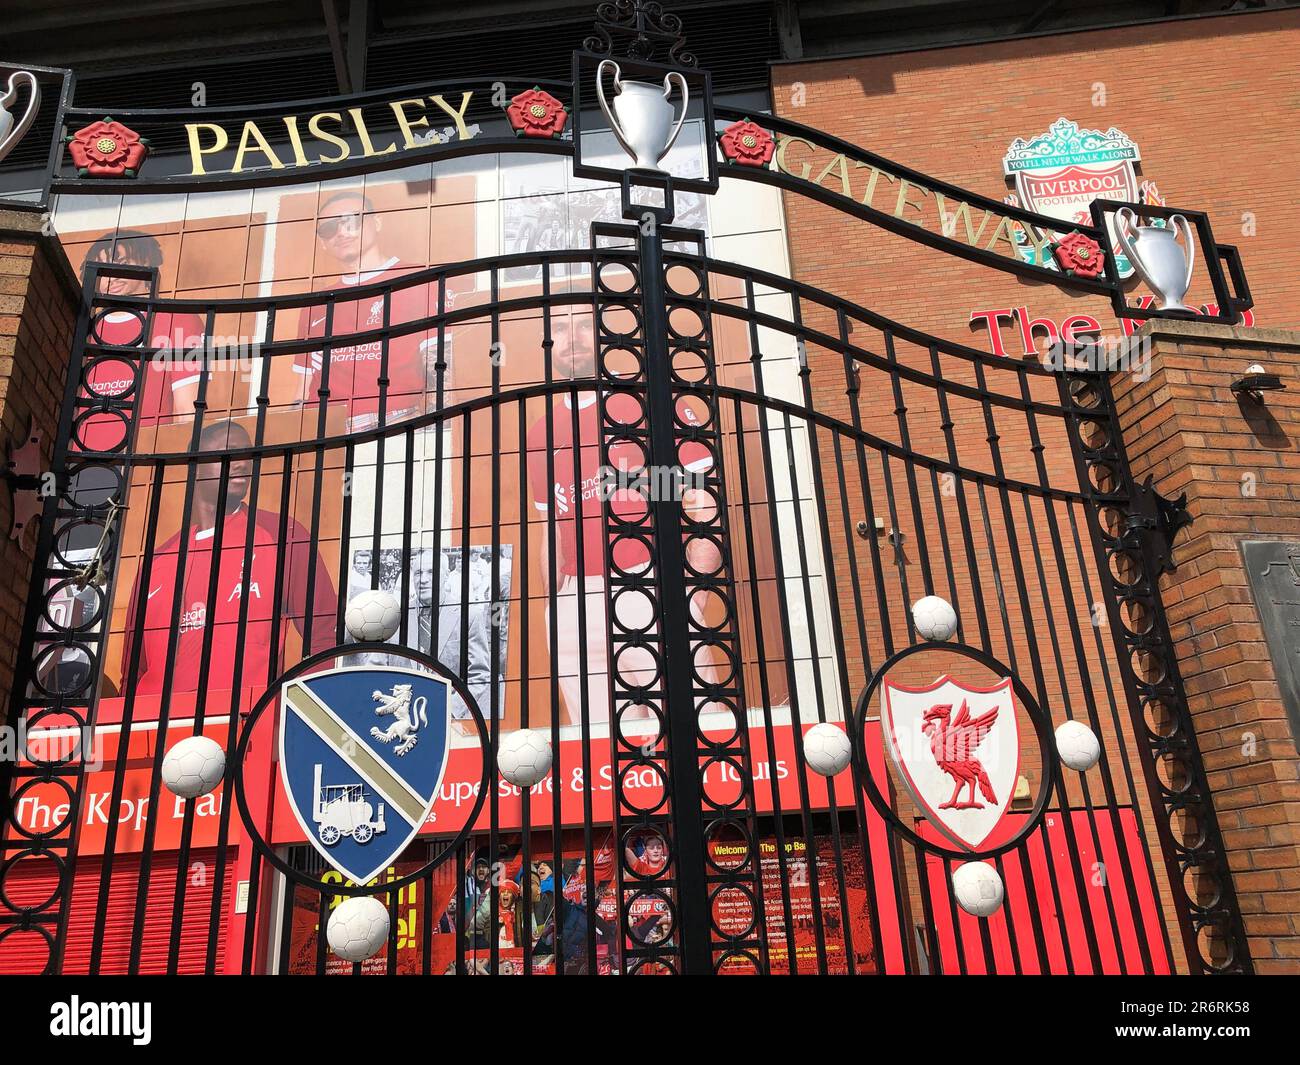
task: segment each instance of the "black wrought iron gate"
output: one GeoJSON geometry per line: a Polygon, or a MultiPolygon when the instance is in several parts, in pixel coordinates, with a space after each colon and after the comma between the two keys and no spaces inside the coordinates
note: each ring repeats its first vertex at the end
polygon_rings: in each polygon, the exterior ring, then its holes
{"type": "Polygon", "coordinates": [[[478,259],[327,292],[232,299],[158,300],[156,271],[104,263],[89,268],[40,538],[14,706],[47,745],[9,769],[0,887],[0,963],[64,971],[757,972],[1082,972],[1249,971],[1241,924],[1156,585],[1179,517],[1130,477],[1105,367],[1011,362],[892,322],[859,303],[756,268],[710,259],[702,232],[675,227],[672,182],[646,207],[624,179],[624,219],[595,223],[589,248],[478,259]],[[443,793],[410,845],[372,882],[349,883],[307,844],[280,791],[274,743],[283,682],[338,663],[382,663],[392,657],[451,679],[459,700],[443,793]],[[1020,739],[1003,816],[981,844],[960,844],[924,801],[881,721],[888,696],[943,675],[974,693],[1005,685],[1020,739]],[[389,913],[387,944],[365,962],[343,963],[323,934],[342,897],[375,894],[389,913]],[[219,791],[182,799],[163,786],[163,760],[179,738],[213,737],[227,754],[219,791]],[[512,789],[496,770],[502,739],[522,728],[549,739],[554,761],[543,784],[512,789]],[[357,590],[385,588],[404,606],[393,643],[352,643],[344,615],[357,590]],[[1101,744],[1095,769],[1064,770],[1052,734],[1065,721],[1083,722],[1101,744]],[[344,402],[329,377],[367,350],[377,364],[375,395],[344,402]],[[177,371],[197,385],[192,417],[160,417],[148,397],[177,371]],[[923,596],[945,599],[957,614],[953,641],[926,639],[912,609],[923,596]],[[986,914],[953,884],[960,868],[995,869],[1002,903],[986,914]],[[183,369],[156,339],[182,319],[199,323],[183,369]],[[292,405],[275,402],[272,380],[295,365],[307,383],[292,405]],[[821,724],[850,735],[853,761],[823,776],[836,744],[821,724]],[[412,390],[396,366],[419,350],[426,378],[412,390]],[[244,375],[251,402],[233,403],[230,375],[244,375]],[[537,279],[528,289],[502,286],[509,271],[537,279]]]}

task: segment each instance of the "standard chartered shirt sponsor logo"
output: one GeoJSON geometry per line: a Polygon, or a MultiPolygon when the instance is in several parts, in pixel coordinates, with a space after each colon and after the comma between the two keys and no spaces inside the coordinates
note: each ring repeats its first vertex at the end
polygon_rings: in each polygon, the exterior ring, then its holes
{"type": "Polygon", "coordinates": [[[206,619],[206,611],[204,603],[195,601],[190,608],[181,614],[178,631],[182,634],[204,628],[206,619]]]}

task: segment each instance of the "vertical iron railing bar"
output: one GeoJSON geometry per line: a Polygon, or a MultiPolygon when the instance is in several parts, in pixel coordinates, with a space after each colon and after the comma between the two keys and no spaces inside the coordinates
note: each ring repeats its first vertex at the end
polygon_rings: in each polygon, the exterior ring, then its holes
{"type": "MultiPolygon", "coordinates": [[[[549,498],[545,511],[547,558],[545,588],[549,668],[550,738],[553,754],[552,781],[562,781],[564,771],[560,733],[560,694],[558,656],[557,532],[554,499],[549,498]]],[[[561,888],[563,877],[563,834],[562,787],[552,787],[552,806],[551,815],[554,885],[555,968],[557,977],[565,975],[565,949],[563,933],[566,899],[561,888]]],[[[550,263],[542,265],[542,352],[544,381],[549,387],[554,381],[550,263]]],[[[552,496],[555,477],[554,395],[548,391],[543,407],[545,423],[547,486],[552,496]]],[[[589,832],[586,837],[581,872],[586,882],[586,897],[589,905],[594,905],[594,879],[591,868],[593,861],[589,832]]],[[[589,921],[585,935],[590,971],[594,972],[594,922],[589,921]]]]}
{"type": "MultiPolygon", "coordinates": [[[[397,913],[397,905],[399,893],[390,890],[384,893],[386,900],[385,908],[388,914],[389,926],[386,947],[385,968],[384,975],[388,977],[397,976],[397,951],[399,927],[399,921],[397,913]]],[[[361,962],[355,962],[353,966],[353,975],[360,975],[361,962]]]]}
{"type": "MultiPolygon", "coordinates": [[[[88,975],[97,975],[102,957],[104,936],[107,929],[107,914],[119,818],[110,816],[106,829],[88,969],[88,975]]],[[[121,737],[130,737],[134,721],[136,686],[130,683],[125,689],[119,735],[119,749],[115,761],[109,809],[115,813],[119,812],[125,777],[128,747],[122,745],[121,737]]],[[[147,587],[151,575],[164,476],[163,467],[155,467],[155,478],[152,489],[144,543],[144,553],[137,572],[137,587],[147,587]]],[[[143,640],[139,638],[132,641],[129,669],[125,675],[131,677],[138,676],[143,640]]],[[[143,634],[148,600],[137,595],[133,632],[143,634]]]]}
{"type": "MultiPolygon", "coordinates": [[[[974,550],[974,534],[971,526],[963,476],[954,471],[951,475],[954,496],[956,500],[971,589],[980,636],[980,646],[989,654],[993,653],[982,584],[980,578],[981,570],[974,550]]],[[[947,390],[945,386],[937,343],[931,343],[928,348],[941,420],[940,427],[943,434],[949,464],[957,471],[961,466],[947,390]]],[[[949,559],[949,581],[953,596],[957,597],[958,591],[949,559]]],[[[959,640],[966,641],[962,620],[963,612],[958,608],[959,640]]],[[[936,497],[936,510],[942,511],[936,497]]]]}
{"type": "MultiPolygon", "coordinates": [[[[259,849],[253,848],[251,857],[248,902],[245,918],[244,939],[240,971],[242,975],[251,975],[253,971],[256,936],[259,915],[258,911],[261,892],[262,874],[262,858],[259,849]]],[[[286,878],[285,891],[291,895],[295,887],[293,882],[286,878]]]]}
{"type": "MultiPolygon", "coordinates": [[[[458,871],[457,882],[454,889],[457,900],[455,911],[455,929],[456,975],[466,975],[466,913],[467,905],[471,900],[468,889],[469,881],[473,881],[473,867],[469,865],[469,849],[473,836],[461,843],[455,866],[458,871]]],[[[475,975],[479,975],[475,966],[475,975]]]]}
{"type": "MultiPolygon", "coordinates": [[[[489,602],[481,605],[488,611],[489,669],[490,690],[488,699],[490,764],[495,769],[500,740],[501,721],[500,694],[498,678],[501,668],[499,644],[497,638],[497,607],[500,597],[501,447],[500,404],[500,320],[497,308],[500,299],[499,272],[492,271],[490,284],[491,310],[490,314],[491,414],[490,492],[491,504],[491,554],[489,602]]],[[[490,846],[493,853],[497,853],[500,828],[500,792],[493,774],[487,783],[490,790],[489,802],[490,846]]],[[[515,927],[515,937],[523,936],[525,957],[530,955],[529,934],[530,924],[525,906],[524,928],[515,927]]],[[[528,871],[526,865],[520,868],[523,881],[517,899],[528,900],[528,871]]],[[[500,941],[494,920],[492,937],[495,943],[500,941]]],[[[466,614],[477,604],[464,603],[466,614]]],[[[497,973],[497,965],[494,959],[493,972],[497,973]]]]}
{"type": "MultiPolygon", "coordinates": [[[[324,890],[319,890],[318,915],[315,956],[315,975],[322,976],[326,974],[327,964],[327,937],[326,933],[330,908],[330,895],[324,890]]],[[[286,963],[284,944],[291,938],[287,933],[291,925],[293,905],[286,905],[283,922],[281,971],[284,972],[286,963]]],[[[296,884],[292,889],[286,876],[286,899],[291,899],[296,884]]]]}
{"type": "MultiPolygon", "coordinates": [[[[927,538],[924,534],[925,525],[922,513],[920,496],[914,463],[905,461],[904,467],[912,513],[912,517],[920,558],[923,586],[926,595],[935,595],[932,569],[927,538]]],[[[892,331],[884,330],[883,337],[889,369],[889,376],[895,402],[895,413],[898,423],[900,444],[908,455],[915,454],[911,441],[908,419],[908,409],[903,392],[898,360],[892,331]]],[[[942,508],[937,506],[935,511],[941,514],[942,508]]],[[[860,375],[862,367],[856,367],[860,375]]]]}
{"type": "MultiPolygon", "coordinates": [[[[469,666],[470,554],[469,550],[472,528],[470,509],[473,449],[473,411],[467,411],[462,420],[461,443],[460,549],[459,554],[460,589],[458,594],[459,602],[459,658],[456,674],[463,679],[468,677],[469,666]]],[[[490,974],[496,975],[499,956],[498,930],[499,926],[499,883],[500,871],[496,820],[490,817],[488,845],[489,864],[488,897],[488,969],[490,974]]],[[[472,917],[471,930],[477,935],[478,919],[476,914],[472,917]]],[[[478,948],[476,940],[474,961],[477,968],[478,948]]]]}
{"type": "MultiPolygon", "coordinates": [[[[772,717],[771,694],[768,678],[760,586],[751,519],[752,507],[750,496],[744,414],[740,398],[734,395],[732,399],[737,436],[738,474],[741,488],[741,504],[745,519],[745,542],[754,630],[756,662],[763,716],[765,739],[770,759],[774,759],[777,747],[772,717]]],[[[792,973],[797,974],[793,938],[794,925],[784,827],[784,817],[776,772],[768,773],[774,832],[787,957],[792,973]]],[[[771,967],[770,940],[768,936],[767,971],[769,975],[771,967]]],[[[748,708],[741,709],[748,729],[748,708]]],[[[766,936],[766,912],[762,916],[766,936]]]]}
{"type": "MultiPolygon", "coordinates": [[[[856,553],[852,545],[847,485],[840,434],[832,431],[837,482],[840,486],[841,518],[849,567],[852,601],[857,623],[858,645],[864,679],[874,674],[862,604],[863,598],[856,553]]],[[[864,860],[864,873],[870,902],[868,910],[877,956],[877,973],[884,975],[883,935],[877,894],[875,860],[870,843],[868,817],[862,784],[857,778],[858,771],[856,761],[851,761],[850,766],[858,837],[864,860]]],[[[910,947],[910,934],[904,923],[905,908],[895,854],[887,847],[884,855],[889,861],[890,880],[893,887],[904,972],[910,974],[913,969],[913,953],[910,947]]],[[[854,700],[845,665],[841,682],[844,686],[847,706],[845,717],[846,729],[854,728],[852,710],[854,700]]],[[[835,605],[836,640],[847,651],[838,601],[835,605]]],[[[816,475],[819,482],[822,478],[819,457],[816,475]]],[[[829,549],[824,547],[827,559],[831,557],[829,549]]]]}
{"type": "MultiPolygon", "coordinates": [[[[196,800],[186,798],[179,844],[172,918],[168,950],[167,975],[176,975],[186,895],[185,886],[195,812],[196,800]]],[[[199,679],[209,675],[215,625],[217,589],[224,546],[224,521],[218,519],[213,535],[212,558],[209,567],[205,617],[210,623],[205,626],[200,656],[199,679]]],[[[201,683],[198,689],[192,731],[194,735],[203,735],[208,686],[201,683]]],[[[225,500],[230,477],[231,460],[226,458],[221,460],[217,500],[225,500]]],[[[155,758],[159,766],[165,753],[166,723],[160,720],[155,758]]]]}
{"type": "MultiPolygon", "coordinates": [[[[217,858],[209,926],[209,939],[204,972],[211,975],[215,967],[220,908],[223,900],[232,802],[230,798],[236,773],[242,773],[242,766],[238,766],[233,759],[228,759],[224,772],[217,839],[217,858]]],[[[240,726],[241,702],[239,694],[242,684],[246,640],[236,640],[232,671],[225,750],[235,751],[240,726]]],[[[249,514],[256,514],[261,482],[262,457],[259,451],[254,457],[251,464],[249,514]]],[[[246,528],[241,565],[244,573],[249,572],[256,526],[251,520],[246,528]]],[[[251,596],[241,596],[237,625],[239,633],[245,633],[251,596]]]]}
{"type": "MultiPolygon", "coordinates": [[[[755,923],[744,935],[730,936],[716,920],[711,927],[721,936],[719,961],[758,946],[758,971],[768,969],[765,923],[757,917],[765,912],[752,753],[748,723],[748,691],[744,675],[738,592],[735,577],[730,498],[726,485],[726,442],[718,387],[719,371],[711,311],[693,308],[691,302],[675,293],[665,274],[665,290],[671,310],[684,306],[698,314],[701,323],[700,348],[681,344],[676,353],[694,353],[705,367],[704,381],[691,381],[680,373],[673,410],[688,397],[703,395],[708,411],[708,426],[693,428],[695,440],[710,436],[715,444],[713,459],[703,476],[713,496],[712,524],[682,512],[690,531],[716,534],[720,560],[719,570],[707,577],[692,566],[685,573],[694,593],[707,588],[723,600],[727,617],[712,633],[718,641],[728,640],[733,671],[727,686],[709,685],[697,670],[694,677],[702,708],[712,692],[733,697],[735,729],[733,740],[719,749],[701,743],[700,732],[696,733],[697,753],[703,757],[716,750],[737,757],[742,795],[730,809],[742,814],[750,845],[746,862],[705,873],[712,887],[707,901],[712,914],[717,898],[732,887],[753,900],[755,923]]],[[[698,238],[701,291],[708,293],[710,272],[702,234],[698,238]]],[[[709,827],[727,820],[727,810],[712,819],[709,827]]],[[[708,629],[702,617],[698,622],[702,632],[708,629]]],[[[690,440],[692,431],[687,429],[682,440],[690,440]]]]}
{"type": "MultiPolygon", "coordinates": [[[[142,844],[127,970],[128,975],[137,975],[144,935],[144,924],[152,866],[157,802],[161,786],[161,766],[165,751],[165,742],[176,670],[176,660],[185,587],[189,576],[189,547],[197,471],[198,428],[192,441],[192,457],[186,462],[186,484],[181,516],[175,578],[173,584],[167,651],[164,663],[163,683],[158,705],[157,738],[153,755],[147,811],[142,844]]],[[[132,730],[124,722],[122,735],[127,741],[127,750],[119,749],[119,763],[126,759],[132,730]]],[[[218,512],[214,517],[214,536],[225,516],[218,512]]],[[[138,631],[138,638],[142,641],[146,633],[143,628],[138,631]]],[[[150,543],[149,549],[156,549],[157,545],[150,543]]],[[[132,682],[139,678],[132,674],[132,682]]]]}
{"type": "MultiPolygon", "coordinates": [[[[1066,720],[1073,720],[1074,714],[1061,646],[1048,589],[1048,583],[1037,536],[1030,539],[1048,637],[1051,645],[1066,720]]],[[[1089,835],[1097,861],[1101,860],[1100,839],[1096,823],[1091,814],[1092,802],[1089,787],[1084,773],[1081,783],[1089,835]]],[[[1117,950],[1120,954],[1121,973],[1127,976],[1127,967],[1122,958],[1119,930],[1114,901],[1107,882],[1102,885],[1107,913],[1117,950]]],[[[1068,789],[1062,772],[1057,774],[1057,794],[1061,814],[1073,824],[1073,810],[1069,801],[1068,789]]],[[[1033,529],[1032,507],[1028,495],[1021,495],[1027,525],[1033,529]]],[[[1065,594],[1072,631],[1075,623],[1073,596],[1067,590],[1065,594]]],[[[1059,555],[1059,530],[1053,520],[1049,519],[1049,532],[1059,555]]],[[[1091,706],[1091,688],[1086,682],[1081,682],[1086,699],[1091,706]]],[[[1036,446],[1041,450],[1035,426],[1031,431],[1036,446]]],[[[1051,501],[1044,499],[1044,509],[1051,513],[1051,501]]],[[[1085,908],[1087,898],[1080,898],[1080,907],[1085,908]]],[[[1091,720],[1096,725],[1094,706],[1091,720]]],[[[1081,657],[1077,659],[1081,666],[1085,660],[1081,657]]],[[[1076,633],[1076,654],[1079,649],[1076,633]]],[[[1051,757],[1051,752],[1045,752],[1045,757],[1051,757]]]]}
{"type": "MultiPolygon", "coordinates": [[[[233,759],[228,759],[225,769],[218,827],[216,869],[209,922],[209,933],[204,972],[210,975],[215,971],[220,916],[224,893],[231,812],[234,803],[230,800],[236,773],[242,773],[242,767],[236,765],[233,759]]],[[[233,664],[225,751],[235,751],[240,725],[240,692],[243,678],[244,654],[247,640],[237,640],[233,664]]],[[[255,401],[257,411],[253,444],[259,448],[263,442],[266,416],[269,406],[270,358],[262,358],[259,386],[255,401]]],[[[249,512],[256,514],[261,484],[262,455],[259,449],[254,454],[251,466],[249,512]]],[[[249,569],[254,543],[255,523],[248,521],[241,563],[245,572],[249,569]]],[[[240,634],[246,631],[250,597],[242,595],[237,624],[240,634]]],[[[275,307],[271,306],[267,313],[265,335],[268,340],[274,338],[275,322],[275,307]]],[[[285,456],[286,467],[290,459],[285,456]]]]}
{"type": "MultiPolygon", "coordinates": [[[[268,651],[266,686],[271,686],[286,664],[281,642],[282,621],[286,580],[286,552],[283,547],[289,542],[288,528],[293,487],[290,456],[286,455],[279,504],[276,543],[281,547],[276,552],[276,569],[271,615],[271,628],[268,651]]],[[[310,654],[310,621],[312,614],[312,589],[309,582],[303,641],[303,649],[310,654]]],[[[260,830],[267,834],[272,819],[274,792],[272,788],[266,792],[266,810],[267,824],[260,830]]],[[[319,520],[319,495],[322,476],[318,471],[315,480],[315,500],[313,524],[319,520]]],[[[278,877],[283,881],[286,898],[292,899],[293,889],[289,879],[277,871],[271,871],[272,878],[278,877]]],[[[291,907],[282,917],[282,940],[287,940],[292,912],[291,907]]],[[[314,526],[309,547],[312,557],[316,551],[317,533],[314,526]]],[[[266,767],[269,776],[273,760],[268,749],[266,767]]],[[[250,909],[249,927],[254,930],[255,923],[250,909]]],[[[328,349],[325,354],[325,364],[328,365],[329,355],[328,349]]],[[[267,918],[272,921],[275,915],[268,911],[267,918]]],[[[315,567],[311,566],[308,573],[314,575],[315,567]]],[[[282,960],[282,969],[288,964],[282,960]]]]}
{"type": "MultiPolygon", "coordinates": [[[[990,519],[990,511],[985,484],[981,481],[977,484],[981,520],[994,577],[1003,629],[1008,664],[1013,673],[1019,673],[1018,657],[1006,601],[1004,579],[990,519]]],[[[1068,973],[1073,975],[1074,969],[1055,863],[1049,860],[1047,864],[1047,876],[1053,899],[1058,934],[1064,947],[1064,955],[1068,973]]],[[[1031,897],[1037,899],[1033,867],[1029,859],[1026,840],[1021,843],[1023,872],[1031,897]]],[[[1037,940],[1042,938],[1041,915],[1037,910],[1030,910],[1037,940]]],[[[1045,828],[1040,828],[1046,855],[1051,856],[1052,852],[1045,828]]]]}
{"type": "MultiPolygon", "coordinates": [[[[828,967],[825,930],[816,860],[816,833],[812,822],[806,763],[801,741],[794,743],[796,781],[800,798],[800,817],[804,839],[813,917],[818,972],[824,973],[828,967]]],[[[799,708],[798,681],[786,589],[786,576],[780,550],[773,550],[773,559],[781,632],[781,647],[787,680],[792,733],[801,732],[799,708]]],[[[771,436],[774,431],[769,422],[767,405],[760,400],[757,405],[759,420],[759,441],[761,446],[772,543],[776,545],[783,543],[773,466],[771,436]]],[[[765,393],[761,352],[755,341],[751,349],[755,393],[761,398],[765,393]]],[[[793,975],[795,969],[794,928],[788,928],[787,941],[793,975]]],[[[745,280],[746,299],[752,307],[754,282],[748,276],[745,280]]],[[[800,501],[794,497],[791,505],[797,510],[800,501]]]]}
{"type": "MultiPolygon", "coordinates": [[[[867,538],[876,588],[878,615],[886,657],[892,656],[895,648],[883,559],[876,529],[876,512],[874,494],[865,445],[861,436],[857,436],[854,443],[864,507],[867,513],[867,538]]],[[[842,357],[846,394],[854,428],[860,435],[862,429],[861,415],[857,400],[860,383],[857,365],[844,353],[842,357]]],[[[897,842],[893,828],[887,821],[885,827],[894,872],[906,872],[906,864],[895,852],[897,842]]],[[[843,341],[848,337],[848,321],[841,309],[837,317],[837,334],[843,341]]],[[[902,604],[910,640],[912,636],[912,624],[906,598],[905,578],[901,584],[904,599],[902,604]]],[[[903,887],[894,876],[895,898],[901,901],[903,887]]],[[[885,452],[878,452],[884,477],[888,477],[885,452]]],[[[911,957],[906,941],[911,937],[903,936],[904,956],[911,957]]],[[[895,558],[897,563],[898,552],[895,544],[895,558]]],[[[889,506],[892,514],[892,494],[889,506]]],[[[899,912],[902,921],[901,904],[899,912]]]]}
{"type": "MultiPolygon", "coordinates": [[[[1122,770],[1128,802],[1134,812],[1134,824],[1144,858],[1141,865],[1145,872],[1152,899],[1159,899],[1160,892],[1151,863],[1144,857],[1152,851],[1147,832],[1138,804],[1138,786],[1133,774],[1131,755],[1121,718],[1112,672],[1099,625],[1093,625],[1094,638],[1110,711],[1110,720],[1119,750],[1118,761],[1122,770]]],[[[1095,590],[1084,552],[1074,505],[1066,506],[1074,546],[1076,563],[1089,592],[1095,590]]],[[[1154,961],[1147,938],[1147,918],[1140,904],[1130,900],[1134,917],[1140,928],[1139,949],[1145,972],[1154,972],[1154,961]]],[[[1137,872],[1117,813],[1115,823],[1116,848],[1120,852],[1132,879],[1132,891],[1136,890],[1137,872]]],[[[1167,958],[1172,958],[1173,952],[1166,921],[1155,919],[1167,958]]],[[[1110,776],[1109,761],[1105,760],[1105,772],[1110,776]]],[[[1113,796],[1109,800],[1118,807],[1118,798],[1113,796]]],[[[1132,737],[1135,741],[1140,742],[1140,737],[1132,737]]]]}
{"type": "MultiPolygon", "coordinates": [[[[1024,974],[1021,960],[1018,937],[1013,916],[1004,898],[1002,911],[1009,942],[1014,975],[1020,976],[1024,974]]],[[[1005,868],[1004,856],[999,853],[994,859],[996,870],[1004,885],[1007,880],[1005,868]]]]}
{"type": "MultiPolygon", "coordinates": [[[[530,551],[528,490],[526,402],[520,400],[515,403],[517,414],[517,434],[519,494],[518,498],[519,530],[519,551],[512,567],[512,585],[510,598],[519,601],[520,655],[520,729],[530,728],[531,649],[530,634],[530,551]]],[[[524,975],[532,975],[534,942],[533,929],[535,911],[532,892],[531,787],[521,787],[521,861],[525,922],[523,965],[524,975]]],[[[555,871],[554,886],[562,873],[555,871]]],[[[495,648],[495,624],[492,629],[495,648]]]]}
{"type": "MultiPolygon", "coordinates": [[[[415,428],[407,424],[402,433],[403,458],[402,463],[402,494],[403,506],[399,573],[400,603],[407,604],[412,601],[411,572],[413,561],[412,530],[414,525],[416,449],[417,437],[415,428]]],[[[404,646],[411,646],[410,610],[401,610],[397,642],[404,646]]],[[[430,432],[436,433],[442,431],[439,425],[422,431],[418,438],[421,456],[420,465],[423,472],[425,442],[430,432]]],[[[340,538],[350,543],[350,527],[345,521],[340,538]]],[[[420,522],[424,522],[424,494],[422,481],[420,496],[421,507],[420,522]]],[[[339,598],[342,603],[346,594],[341,587],[339,598]]],[[[436,580],[439,570],[435,568],[431,580],[436,580]]],[[[340,630],[339,637],[341,642],[344,633],[340,630]]],[[[418,645],[418,630],[414,637],[418,645]]]]}
{"type": "MultiPolygon", "coordinates": [[[[302,651],[304,655],[312,654],[315,618],[315,588],[317,567],[309,562],[318,556],[324,479],[324,449],[319,444],[310,451],[315,456],[312,493],[312,502],[308,549],[306,555],[308,559],[305,596],[305,614],[302,633],[302,651]]],[[[329,380],[334,348],[332,342],[334,313],[336,306],[334,295],[329,294],[324,329],[320,385],[318,392],[319,404],[317,441],[326,437],[327,406],[330,393],[329,380]]],[[[288,546],[288,500],[285,499],[285,511],[281,514],[277,558],[277,564],[283,566],[288,546]]],[[[283,592],[277,581],[277,597],[283,592]]]]}
{"type": "MultiPolygon", "coordinates": [[[[421,911],[420,973],[425,976],[432,975],[432,931],[434,919],[433,899],[434,885],[434,871],[430,870],[419,882],[422,898],[421,911]]],[[[453,880],[453,887],[450,904],[459,904],[461,878],[457,874],[453,880]]],[[[431,842],[427,843],[426,859],[433,859],[439,852],[434,851],[435,844],[431,842]]]]}
{"type": "MultiPolygon", "coordinates": [[[[376,579],[381,568],[384,521],[384,498],[386,483],[387,433],[380,432],[373,444],[374,501],[371,528],[372,573],[376,579]]],[[[381,298],[382,334],[380,340],[380,366],[377,381],[378,393],[377,425],[381,429],[387,425],[387,401],[389,346],[389,329],[391,322],[391,287],[384,287],[381,298]]],[[[353,373],[353,397],[346,412],[349,424],[352,418],[352,406],[356,401],[356,366],[354,362],[353,373]]],[[[406,603],[410,600],[404,595],[400,602],[406,603]]],[[[401,614],[404,622],[407,611],[402,609],[401,614]]]]}
{"type": "MultiPolygon", "coordinates": [[[[795,438],[790,415],[782,415],[781,422],[787,457],[797,555],[805,617],[808,629],[809,649],[817,722],[825,721],[826,700],[822,676],[822,666],[811,587],[808,553],[804,525],[804,504],[795,451],[795,438]]],[[[850,975],[856,975],[856,965],[853,959],[851,922],[848,907],[847,888],[843,873],[843,857],[839,826],[839,809],[832,778],[826,777],[825,782],[831,811],[830,830],[847,963],[850,975]]],[[[806,779],[806,759],[803,749],[803,730],[796,701],[792,699],[792,737],[802,794],[806,779]]],[[[808,846],[810,869],[810,883],[818,881],[814,841],[810,840],[808,846]]],[[[818,507],[819,524],[824,524],[824,509],[820,491],[814,491],[814,499],[818,507]]],[[[828,556],[823,559],[823,577],[828,589],[832,582],[828,556]]],[[[749,310],[754,310],[752,283],[746,287],[749,310]]],[[[809,440],[810,451],[815,450],[815,440],[809,440]]],[[[829,968],[829,957],[822,966],[829,968]]],[[[805,425],[811,426],[809,419],[804,419],[805,425]]],[[[804,366],[801,377],[808,372],[804,366]]]]}
{"type": "MultiPolygon", "coordinates": [[[[981,401],[994,472],[999,482],[997,493],[1000,500],[1005,532],[1022,617],[1027,621],[1032,618],[1019,538],[1016,534],[1009,492],[1005,484],[1006,475],[999,442],[1000,438],[990,402],[986,398],[981,401]]],[[[1038,701],[1045,713],[1050,714],[1047,685],[1034,626],[1027,623],[1025,629],[1027,655],[1032,669],[1038,701]]],[[[1082,907],[1087,896],[1072,819],[1065,815],[1061,821],[1068,842],[1076,896],[1082,907]]],[[[1083,921],[1085,937],[1095,974],[1101,971],[1100,953],[1095,931],[1090,923],[1083,921]]],[[[989,392],[983,365],[976,362],[974,369],[978,388],[985,396],[989,392]]],[[[1058,777],[1056,781],[1058,798],[1064,803],[1063,784],[1058,777]]]]}

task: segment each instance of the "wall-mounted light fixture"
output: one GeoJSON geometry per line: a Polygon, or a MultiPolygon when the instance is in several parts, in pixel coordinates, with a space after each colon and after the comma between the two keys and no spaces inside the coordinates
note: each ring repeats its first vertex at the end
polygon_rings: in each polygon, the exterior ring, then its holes
{"type": "Polygon", "coordinates": [[[1249,365],[1244,374],[1234,379],[1230,387],[1234,394],[1245,395],[1255,402],[1261,404],[1264,400],[1263,393],[1269,391],[1280,391],[1286,388],[1279,375],[1267,372],[1263,366],[1257,363],[1249,365]]]}

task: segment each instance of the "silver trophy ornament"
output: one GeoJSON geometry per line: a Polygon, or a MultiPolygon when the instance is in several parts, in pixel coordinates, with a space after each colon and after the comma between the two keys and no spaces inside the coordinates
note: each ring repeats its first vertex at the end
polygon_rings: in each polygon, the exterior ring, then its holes
{"type": "Polygon", "coordinates": [[[40,89],[38,81],[30,71],[18,70],[10,75],[7,88],[0,96],[0,161],[2,161],[29,130],[36,116],[40,102],[40,89]],[[26,111],[16,123],[14,116],[8,108],[18,99],[18,87],[24,81],[29,85],[30,97],[26,111]]]}
{"type": "Polygon", "coordinates": [[[677,139],[686,117],[689,95],[686,80],[679,72],[673,71],[665,75],[662,86],[654,83],[622,78],[620,66],[614,60],[604,59],[598,66],[596,72],[596,87],[599,104],[619,144],[633,159],[633,168],[665,173],[660,163],[677,139]],[[606,67],[613,69],[615,95],[612,110],[604,91],[603,80],[606,67]],[[670,100],[674,78],[679,85],[681,97],[681,113],[674,122],[674,107],[670,100]]]}
{"type": "Polygon", "coordinates": [[[1170,218],[1168,226],[1139,225],[1137,215],[1131,208],[1121,207],[1116,213],[1116,234],[1122,249],[1143,281],[1155,293],[1157,310],[1193,311],[1181,301],[1190,287],[1195,257],[1195,247],[1191,226],[1184,216],[1176,214],[1170,218]],[[1176,236],[1181,229],[1186,249],[1179,247],[1176,236]]]}

